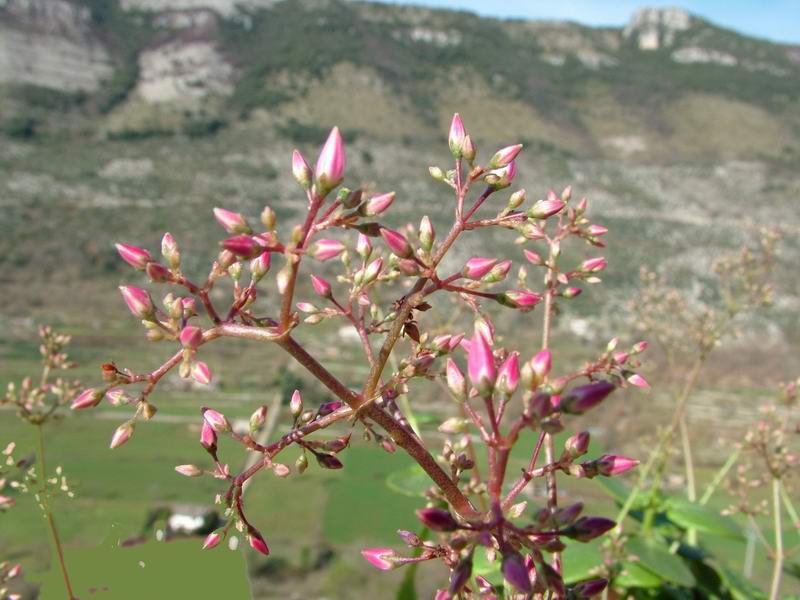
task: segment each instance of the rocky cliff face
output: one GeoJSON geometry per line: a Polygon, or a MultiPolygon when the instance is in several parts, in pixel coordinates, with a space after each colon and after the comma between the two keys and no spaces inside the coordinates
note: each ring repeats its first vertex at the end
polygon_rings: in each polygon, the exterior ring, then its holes
{"type": "Polygon", "coordinates": [[[109,52],[93,33],[88,9],[64,0],[4,0],[0,5],[0,82],[24,83],[66,91],[94,91],[114,73],[109,52]]]}

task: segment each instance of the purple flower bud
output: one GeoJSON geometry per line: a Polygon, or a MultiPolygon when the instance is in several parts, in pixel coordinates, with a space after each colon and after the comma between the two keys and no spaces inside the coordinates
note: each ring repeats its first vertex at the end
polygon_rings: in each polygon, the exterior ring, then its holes
{"type": "Polygon", "coordinates": [[[335,401],[327,402],[320,405],[318,412],[318,416],[325,416],[334,412],[339,409],[343,406],[343,402],[337,400],[335,401]]]}
{"type": "Polygon", "coordinates": [[[203,343],[203,335],[202,331],[199,327],[188,325],[182,329],[179,338],[180,342],[184,348],[195,350],[203,343]]]}
{"type": "Polygon", "coordinates": [[[335,257],[342,253],[345,249],[345,246],[339,241],[328,239],[319,239],[313,246],[310,253],[314,258],[321,261],[325,261],[335,257]]]}
{"type": "Polygon", "coordinates": [[[362,556],[371,564],[377,568],[386,571],[394,569],[396,565],[395,561],[397,557],[393,549],[387,548],[368,548],[361,551],[362,556]]]}
{"type": "Polygon", "coordinates": [[[343,464],[337,457],[332,454],[322,453],[317,453],[315,457],[320,467],[327,469],[335,470],[343,468],[343,464]]]}
{"type": "Polygon", "coordinates": [[[607,381],[598,381],[593,383],[588,384],[574,388],[561,398],[560,408],[563,412],[573,414],[581,414],[594,407],[604,400],[616,388],[613,384],[607,381]]]}
{"type": "Polygon", "coordinates": [[[504,554],[501,569],[505,580],[521,593],[528,594],[531,590],[531,584],[527,568],[525,566],[523,557],[517,552],[510,551],[504,554]]]}
{"type": "Polygon", "coordinates": [[[345,166],[345,153],[342,138],[338,127],[334,127],[331,131],[318,157],[315,170],[316,180],[318,188],[318,193],[324,195],[338,185],[343,178],[345,166]]]}
{"type": "Polygon", "coordinates": [[[292,174],[296,180],[303,189],[309,189],[311,185],[312,170],[302,155],[298,150],[294,150],[292,154],[292,174]]]}
{"type": "Polygon", "coordinates": [[[435,531],[446,532],[453,531],[459,528],[459,524],[448,510],[432,507],[417,510],[416,513],[421,522],[427,527],[435,531]]]}
{"type": "Polygon", "coordinates": [[[81,410],[95,407],[102,401],[103,395],[103,391],[93,388],[89,388],[85,390],[72,402],[71,407],[72,410],[81,410]]]}
{"type": "Polygon", "coordinates": [[[506,359],[501,366],[498,372],[496,387],[503,393],[509,396],[514,393],[518,386],[520,377],[519,356],[518,352],[512,352],[506,359]]]}
{"type": "Polygon", "coordinates": [[[147,264],[153,260],[150,254],[147,250],[131,245],[121,243],[117,243],[115,246],[121,258],[126,262],[138,270],[144,270],[147,264]]]}
{"type": "Polygon", "coordinates": [[[110,448],[113,449],[117,448],[127,442],[132,437],[134,430],[134,422],[126,422],[115,430],[110,443],[110,448]]]}
{"type": "Polygon", "coordinates": [[[499,260],[495,258],[473,257],[466,262],[461,274],[470,279],[479,280],[492,270],[499,260]]]}
{"type": "Polygon", "coordinates": [[[227,418],[221,413],[215,410],[208,408],[202,408],[202,415],[205,422],[217,433],[225,433],[231,431],[231,426],[227,418]]]}
{"type": "Polygon", "coordinates": [[[398,530],[397,533],[406,544],[411,547],[418,547],[423,543],[420,537],[416,534],[412,532],[404,530],[398,530]]]}
{"type": "Polygon", "coordinates": [[[572,539],[582,542],[587,542],[600,536],[615,527],[616,523],[609,519],[601,517],[580,517],[573,525],[562,531],[563,534],[572,539]]]}
{"type": "Polygon", "coordinates": [[[590,436],[589,432],[584,431],[576,434],[567,439],[564,446],[565,451],[569,458],[573,459],[583,455],[588,451],[590,436]]]}
{"type": "Polygon", "coordinates": [[[240,234],[251,234],[252,230],[247,223],[245,219],[241,214],[230,211],[223,208],[215,207],[213,211],[216,220],[228,233],[233,235],[240,234]]]}
{"type": "Polygon", "coordinates": [[[455,158],[461,158],[463,155],[463,148],[466,132],[461,118],[459,114],[455,113],[451,122],[448,140],[449,147],[451,152],[455,158]]]}
{"type": "Polygon", "coordinates": [[[413,250],[407,239],[400,233],[382,226],[380,233],[392,253],[401,258],[408,258],[412,256],[413,250]]]}
{"type": "Polygon", "coordinates": [[[504,167],[513,161],[517,157],[523,146],[522,144],[515,144],[517,145],[507,146],[497,151],[491,159],[488,165],[490,169],[495,169],[500,167],[504,167]]]}
{"type": "Polygon", "coordinates": [[[634,468],[639,464],[638,460],[618,455],[610,455],[606,454],[597,459],[594,463],[599,473],[608,476],[618,475],[626,472],[634,468]]]}
{"type": "Polygon", "coordinates": [[[461,559],[451,573],[448,591],[451,596],[455,596],[461,592],[471,577],[473,564],[471,556],[466,557],[461,559]]]}
{"type": "Polygon", "coordinates": [[[361,205],[359,209],[359,213],[364,216],[375,216],[379,215],[389,208],[395,198],[395,192],[391,192],[374,196],[361,205]]]}
{"type": "Polygon", "coordinates": [[[568,506],[561,508],[555,513],[554,518],[559,527],[564,527],[570,525],[578,518],[584,507],[583,502],[577,502],[568,506]]]}
{"type": "Polygon", "coordinates": [[[603,592],[608,584],[608,580],[601,578],[597,578],[578,583],[578,584],[573,587],[573,594],[578,598],[591,598],[596,596],[603,592]]]}
{"type": "Polygon", "coordinates": [[[529,210],[528,213],[529,218],[544,220],[560,212],[565,207],[565,203],[561,199],[556,198],[537,201],[529,210]]]}
{"type": "Polygon", "coordinates": [[[481,332],[477,331],[476,332],[470,343],[468,355],[468,373],[472,384],[482,393],[490,393],[494,387],[496,376],[496,372],[492,350],[485,337],[481,332]]]}
{"type": "Polygon", "coordinates": [[[132,314],[138,318],[145,320],[150,320],[154,317],[155,309],[151,298],[149,294],[146,290],[133,286],[120,286],[119,288],[122,294],[124,300],[132,314]]]}

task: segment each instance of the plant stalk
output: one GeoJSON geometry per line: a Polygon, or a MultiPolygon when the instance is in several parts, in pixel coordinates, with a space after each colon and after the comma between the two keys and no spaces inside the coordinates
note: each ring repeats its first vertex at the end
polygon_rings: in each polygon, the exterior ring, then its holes
{"type": "Polygon", "coordinates": [[[782,510],[781,495],[781,480],[775,477],[772,482],[772,491],[775,544],[773,562],[773,571],[770,591],[769,600],[779,600],[784,557],[781,510],[782,510]]]}

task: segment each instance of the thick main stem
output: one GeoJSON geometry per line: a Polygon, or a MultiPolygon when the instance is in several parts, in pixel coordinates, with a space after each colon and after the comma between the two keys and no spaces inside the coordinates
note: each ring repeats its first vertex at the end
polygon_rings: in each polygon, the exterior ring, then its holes
{"type": "Polygon", "coordinates": [[[65,562],[63,550],[54,517],[47,503],[46,496],[47,477],[46,470],[46,462],[43,426],[40,422],[36,427],[38,436],[40,472],[41,484],[40,492],[50,535],[56,552],[67,593],[68,600],[76,600],[71,584],[65,562]]]}
{"type": "Polygon", "coordinates": [[[780,591],[784,558],[782,527],[781,502],[781,480],[778,478],[773,478],[772,485],[772,492],[775,546],[774,553],[773,570],[769,600],[778,600],[780,591]]]}

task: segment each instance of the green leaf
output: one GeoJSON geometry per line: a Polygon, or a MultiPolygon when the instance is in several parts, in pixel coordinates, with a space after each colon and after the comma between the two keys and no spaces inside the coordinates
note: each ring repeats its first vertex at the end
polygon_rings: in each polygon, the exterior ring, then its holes
{"type": "Polygon", "coordinates": [[[722,565],[718,570],[718,572],[722,578],[724,583],[734,600],[766,600],[766,595],[748,580],[738,573],[722,565]]]}
{"type": "MultiPolygon", "coordinates": [[[[600,486],[618,505],[622,506],[627,500],[631,492],[629,488],[617,478],[609,477],[598,477],[596,480],[600,486]]],[[[645,503],[645,499],[642,493],[638,491],[631,508],[634,510],[643,508],[645,503]]]]}
{"type": "Polygon", "coordinates": [[[389,474],[386,480],[387,486],[393,491],[403,495],[414,497],[425,497],[425,492],[431,487],[431,480],[419,465],[415,464],[389,474]]]}
{"type": "Polygon", "coordinates": [[[621,587],[626,589],[635,588],[659,588],[663,585],[664,580],[653,573],[636,562],[624,561],[621,564],[623,569],[620,575],[613,580],[614,587],[621,587]]]}
{"type": "Polygon", "coordinates": [[[684,529],[694,529],[700,532],[736,539],[743,539],[742,530],[734,520],[720,514],[716,511],[706,506],[683,499],[670,498],[667,503],[666,515],[672,521],[684,529]]]}
{"type": "Polygon", "coordinates": [[[637,556],[639,564],[664,580],[685,587],[691,587],[695,585],[695,578],[691,571],[681,558],[669,552],[664,544],[653,541],[647,542],[638,537],[631,537],[626,544],[627,553],[637,556]]]}
{"type": "Polygon", "coordinates": [[[600,540],[589,543],[583,543],[569,542],[563,556],[563,576],[565,583],[572,584],[589,578],[596,574],[594,570],[603,565],[603,557],[599,546],[600,540]]]}
{"type": "Polygon", "coordinates": [[[488,560],[486,551],[480,547],[475,550],[473,557],[473,567],[472,571],[473,575],[479,575],[487,579],[492,585],[497,586],[503,585],[503,576],[501,570],[501,562],[499,558],[492,562],[488,560]]]}

